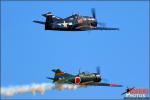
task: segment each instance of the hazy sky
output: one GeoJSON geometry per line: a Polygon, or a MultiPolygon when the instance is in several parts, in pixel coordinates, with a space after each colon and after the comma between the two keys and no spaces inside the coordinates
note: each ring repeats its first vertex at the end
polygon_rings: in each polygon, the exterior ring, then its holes
{"type": "Polygon", "coordinates": [[[61,91],[55,90],[49,91],[42,95],[40,94],[33,95],[30,93],[18,95],[9,98],[13,99],[22,98],[33,98],[64,99],[68,98],[77,99],[77,98],[84,99],[107,99],[111,98],[116,99],[120,99],[124,97],[120,94],[124,92],[127,86],[130,87],[134,86],[138,88],[148,88],[149,86],[149,26],[149,14],[148,7],[149,9],[148,1],[143,2],[121,1],[111,1],[103,2],[105,1],[85,2],[78,1],[67,2],[69,1],[51,2],[42,1],[28,2],[27,1],[19,2],[15,1],[11,2],[2,2],[1,13],[1,47],[2,51],[1,56],[2,56],[1,69],[1,85],[3,86],[18,85],[34,83],[51,82],[45,78],[48,76],[53,76],[53,71],[52,73],[50,69],[59,68],[66,72],[74,74],[78,73],[79,67],[82,71],[95,72],[96,66],[101,66],[102,76],[112,83],[122,84],[124,87],[119,88],[107,87],[93,87],[83,88],[73,91],[67,91],[69,90],[61,91]],[[119,27],[121,31],[96,31],[74,32],[45,31],[43,25],[38,24],[31,22],[34,20],[39,20],[43,21],[46,19],[40,15],[46,13],[50,11],[55,15],[65,18],[73,13],[78,13],[82,15],[87,15],[91,16],[90,8],[95,8],[98,21],[103,22],[109,27],[119,27]]]}

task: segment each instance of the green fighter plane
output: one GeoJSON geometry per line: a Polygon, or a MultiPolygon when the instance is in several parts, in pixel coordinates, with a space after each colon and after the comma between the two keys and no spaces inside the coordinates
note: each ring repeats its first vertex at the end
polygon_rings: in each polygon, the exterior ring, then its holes
{"type": "Polygon", "coordinates": [[[100,74],[100,70],[98,66],[97,69],[97,73],[86,73],[84,72],[80,73],[80,70],[78,75],[74,75],[67,73],[63,72],[59,69],[54,69],[52,70],[55,74],[54,78],[48,77],[47,78],[51,80],[55,83],[60,84],[74,84],[82,86],[103,86],[118,87],[122,87],[122,85],[115,84],[105,83],[102,82],[102,78],[100,74]]]}

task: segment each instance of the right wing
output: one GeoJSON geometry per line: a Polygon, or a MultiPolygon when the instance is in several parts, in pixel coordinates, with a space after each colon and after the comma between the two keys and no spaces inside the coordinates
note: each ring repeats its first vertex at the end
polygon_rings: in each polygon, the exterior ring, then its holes
{"type": "Polygon", "coordinates": [[[119,30],[119,28],[115,28],[103,27],[97,27],[93,29],[96,30],[119,30]]]}

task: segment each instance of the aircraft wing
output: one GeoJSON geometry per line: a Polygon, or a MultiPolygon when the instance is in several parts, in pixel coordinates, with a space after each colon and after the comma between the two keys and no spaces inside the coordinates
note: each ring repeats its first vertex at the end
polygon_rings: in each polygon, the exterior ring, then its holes
{"type": "Polygon", "coordinates": [[[104,86],[117,87],[122,87],[122,85],[116,84],[103,83],[96,84],[99,86],[104,86]]]}
{"type": "Polygon", "coordinates": [[[115,28],[103,27],[97,27],[90,30],[119,30],[119,28],[115,28]]]}
{"type": "Polygon", "coordinates": [[[76,30],[77,29],[83,31],[90,30],[94,30],[94,28],[89,26],[90,25],[84,25],[74,24],[76,30]]]}
{"type": "Polygon", "coordinates": [[[93,82],[88,82],[90,83],[85,83],[84,85],[84,83],[80,85],[91,86],[104,86],[117,87],[122,87],[122,85],[114,84],[105,83],[93,82]]]}
{"type": "Polygon", "coordinates": [[[90,30],[119,30],[119,28],[115,28],[103,27],[96,27],[96,28],[91,26],[85,25],[81,25],[83,26],[76,27],[76,29],[83,30],[83,31],[90,30]]]}

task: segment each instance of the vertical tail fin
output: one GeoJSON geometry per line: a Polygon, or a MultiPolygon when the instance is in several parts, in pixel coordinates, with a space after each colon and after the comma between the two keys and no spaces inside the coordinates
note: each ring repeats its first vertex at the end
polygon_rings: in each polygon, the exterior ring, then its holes
{"type": "Polygon", "coordinates": [[[52,70],[55,74],[55,76],[63,75],[65,73],[63,72],[59,69],[54,69],[52,70]]]}
{"type": "Polygon", "coordinates": [[[54,78],[54,82],[59,80],[64,77],[63,74],[64,76],[64,72],[63,72],[59,69],[54,69],[52,70],[55,74],[54,78]]]}
{"type": "Polygon", "coordinates": [[[53,14],[50,12],[46,13],[48,14],[43,14],[42,16],[46,17],[45,26],[45,30],[47,30],[51,28],[52,28],[53,18],[53,14]]]}

